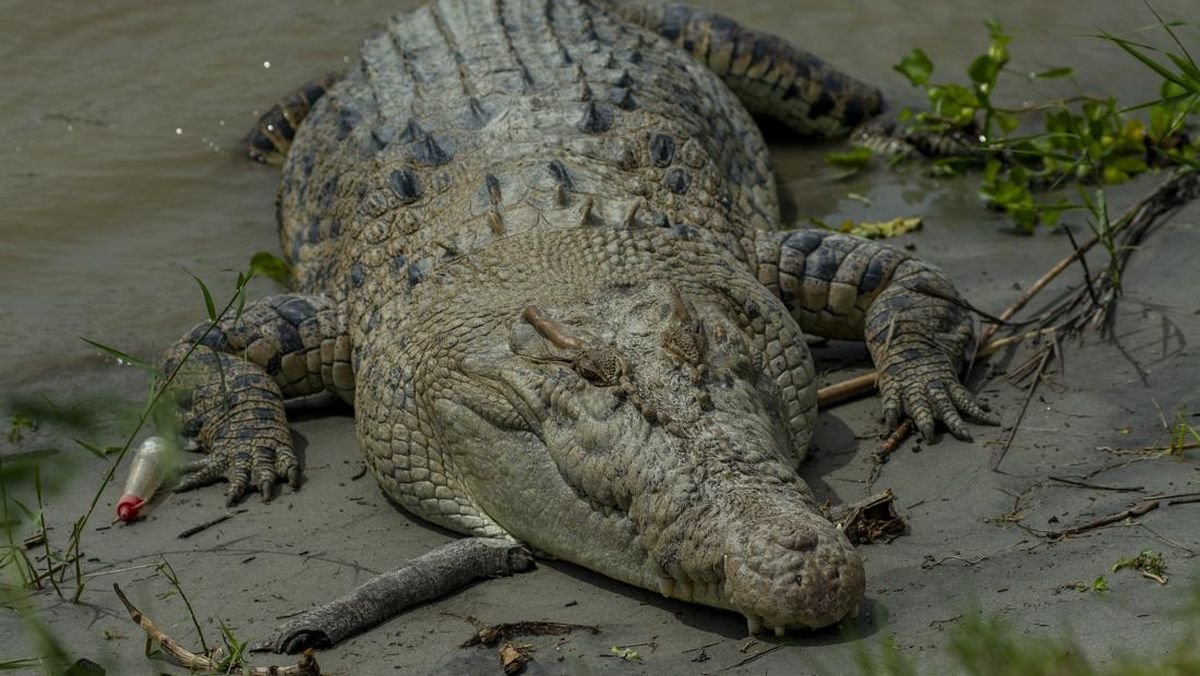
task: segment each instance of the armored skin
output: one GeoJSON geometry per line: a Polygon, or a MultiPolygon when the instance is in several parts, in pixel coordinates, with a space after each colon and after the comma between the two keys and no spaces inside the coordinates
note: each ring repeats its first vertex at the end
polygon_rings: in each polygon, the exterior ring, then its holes
{"type": "Polygon", "coordinates": [[[814,371],[803,333],[866,341],[878,369],[885,416],[891,426],[906,415],[929,437],[939,421],[958,437],[970,436],[961,416],[991,420],[956,379],[973,325],[952,284],[938,269],[892,247],[825,231],[782,231],[766,146],[750,112],[775,116],[802,134],[839,135],[881,110],[881,95],[779,39],[682,5],[652,6],[584,0],[443,0],[392,19],[346,74],[313,82],[266,115],[248,139],[253,157],[283,163],[279,213],[282,247],[294,271],[296,292],[250,302],[240,318],[201,324],[167,352],[162,372],[181,372],[184,430],[209,454],[189,467],[182,489],[226,478],[231,502],[253,487],[268,497],[279,478],[297,486],[300,475],[282,407],[284,399],[328,391],[355,405],[359,445],[387,496],[424,519],[467,535],[516,539],[531,549],[676,598],[742,612],[753,630],[827,626],[856,611],[865,586],[861,560],[843,534],[824,518],[796,468],[807,450],[816,415],[814,371]]]}

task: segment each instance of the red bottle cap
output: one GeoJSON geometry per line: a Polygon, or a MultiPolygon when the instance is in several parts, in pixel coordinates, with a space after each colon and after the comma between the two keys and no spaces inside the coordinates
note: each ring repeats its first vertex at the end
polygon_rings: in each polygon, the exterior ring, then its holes
{"type": "Polygon", "coordinates": [[[121,521],[130,522],[137,519],[141,508],[145,502],[143,498],[130,494],[126,494],[120,498],[116,508],[118,517],[121,521]]]}

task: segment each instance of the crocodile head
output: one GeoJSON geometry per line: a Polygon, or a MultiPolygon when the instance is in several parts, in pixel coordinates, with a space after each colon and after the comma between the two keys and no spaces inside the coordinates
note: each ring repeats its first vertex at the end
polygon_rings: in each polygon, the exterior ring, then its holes
{"type": "Polygon", "coordinates": [[[746,284],[739,295],[693,283],[652,282],[598,289],[588,298],[527,305],[471,343],[457,368],[452,386],[440,388],[433,403],[434,425],[469,494],[499,525],[543,554],[567,560],[672,597],[743,612],[751,630],[823,627],[856,612],[865,585],[861,561],[843,533],[822,517],[810,491],[795,469],[805,450],[816,414],[811,361],[799,330],[778,300],[756,284],[746,284]]]}

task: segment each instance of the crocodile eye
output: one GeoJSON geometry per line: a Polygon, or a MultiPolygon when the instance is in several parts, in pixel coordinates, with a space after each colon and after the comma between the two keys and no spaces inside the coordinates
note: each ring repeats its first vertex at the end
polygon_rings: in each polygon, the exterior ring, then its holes
{"type": "Polygon", "coordinates": [[[705,337],[699,326],[677,326],[668,327],[661,336],[661,340],[663,347],[687,363],[693,366],[698,366],[702,364],[705,350],[705,337]]]}
{"type": "Polygon", "coordinates": [[[605,347],[582,350],[573,361],[573,368],[578,375],[594,385],[604,387],[618,385],[625,372],[625,362],[613,349],[605,347]]]}

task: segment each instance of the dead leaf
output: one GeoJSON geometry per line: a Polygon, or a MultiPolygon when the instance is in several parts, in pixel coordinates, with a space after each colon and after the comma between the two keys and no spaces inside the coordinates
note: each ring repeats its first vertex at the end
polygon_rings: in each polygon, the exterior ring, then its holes
{"type": "Polygon", "coordinates": [[[502,667],[505,673],[510,675],[519,673],[532,658],[533,649],[530,645],[507,642],[499,649],[499,656],[502,667]]]}
{"type": "Polygon", "coordinates": [[[627,661],[640,661],[641,659],[640,655],[634,650],[630,648],[625,648],[613,645],[610,649],[610,652],[627,661]]]}
{"type": "Polygon", "coordinates": [[[921,217],[899,217],[887,221],[863,222],[856,224],[851,220],[847,220],[840,225],[838,229],[841,232],[871,239],[888,238],[896,237],[920,229],[923,223],[921,217]]]}

